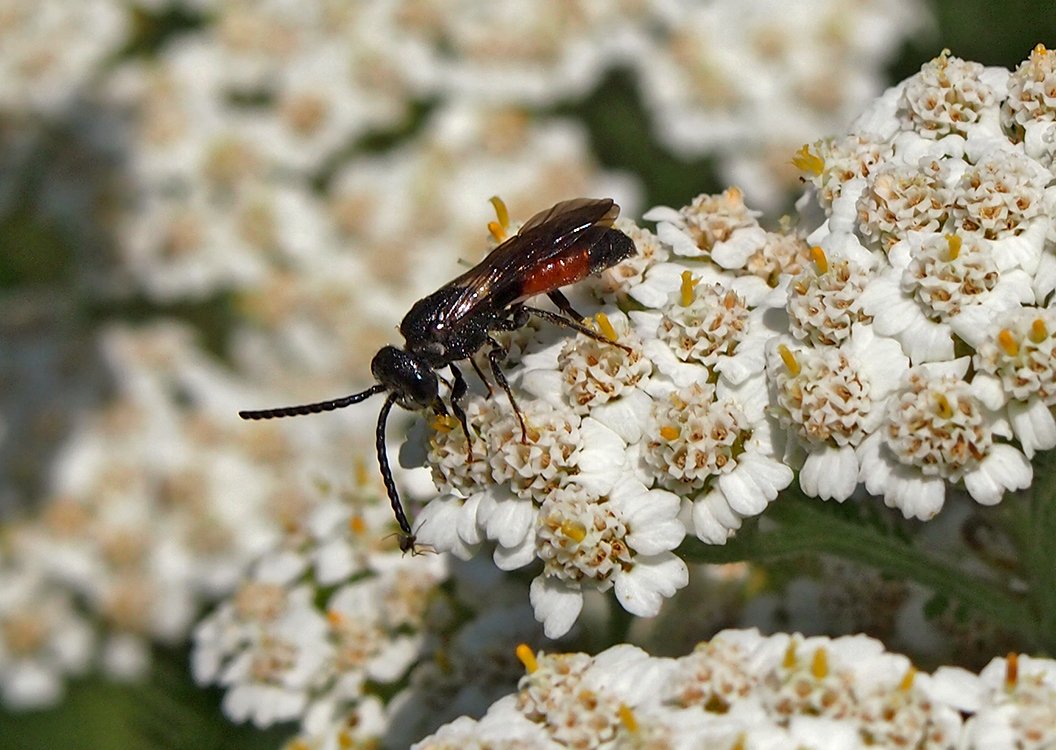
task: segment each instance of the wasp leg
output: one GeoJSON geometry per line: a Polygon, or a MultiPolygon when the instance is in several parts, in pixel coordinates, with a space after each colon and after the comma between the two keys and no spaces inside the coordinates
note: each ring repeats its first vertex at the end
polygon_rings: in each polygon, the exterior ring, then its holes
{"type": "Polygon", "coordinates": [[[405,544],[414,545],[415,536],[400,501],[399,494],[390,467],[387,456],[385,436],[385,429],[389,413],[397,397],[397,393],[390,393],[386,399],[380,411],[376,431],[376,445],[377,455],[382,477],[393,512],[400,529],[400,545],[402,550],[405,544]]]}
{"type": "Polygon", "coordinates": [[[473,462],[472,440],[468,426],[466,415],[461,405],[461,401],[467,392],[467,384],[461,372],[452,362],[449,366],[453,376],[454,382],[451,392],[450,400],[452,409],[462,428],[466,441],[467,462],[473,462]]]}
{"type": "Polygon", "coordinates": [[[491,398],[494,392],[490,381],[485,375],[474,357],[469,360],[477,375],[486,388],[488,393],[488,397],[491,398]]]}
{"type": "Polygon", "coordinates": [[[524,310],[531,314],[542,318],[561,326],[569,328],[600,342],[609,344],[620,348],[629,353],[633,352],[631,348],[614,341],[581,323],[572,320],[562,315],[543,309],[525,306],[524,310]]]}
{"type": "Polygon", "coordinates": [[[523,415],[517,404],[509,384],[500,366],[507,352],[506,348],[499,342],[489,336],[488,339],[491,344],[491,348],[488,353],[488,358],[494,378],[504,390],[517,417],[521,428],[522,436],[522,443],[527,443],[527,432],[523,415]]]}
{"type": "Polygon", "coordinates": [[[548,298],[564,313],[573,321],[580,322],[585,318],[575,310],[565,295],[559,290],[554,290],[546,294],[548,298]]]}

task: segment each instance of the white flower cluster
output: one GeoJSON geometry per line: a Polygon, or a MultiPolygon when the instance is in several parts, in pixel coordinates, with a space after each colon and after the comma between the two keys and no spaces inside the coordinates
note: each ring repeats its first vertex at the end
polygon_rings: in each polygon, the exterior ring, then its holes
{"type": "Polygon", "coordinates": [[[426,621],[437,584],[447,578],[445,558],[433,555],[403,558],[390,534],[388,544],[378,541],[390,524],[387,505],[365,487],[325,499],[306,519],[304,536],[287,536],[282,544],[260,558],[232,596],[199,624],[194,634],[193,673],[199,684],[217,684],[225,688],[223,710],[235,723],[250,720],[259,728],[286,721],[300,721],[303,742],[333,742],[340,747],[352,737],[374,737],[384,733],[387,723],[381,701],[366,688],[367,683],[392,684],[403,678],[423,647],[426,621]]]}
{"type": "MultiPolygon", "coordinates": [[[[118,218],[119,257],[151,295],[162,300],[254,284],[307,246],[323,244],[312,234],[319,188],[365,137],[405,129],[422,101],[515,113],[583,97],[616,67],[632,69],[659,137],[686,152],[719,154],[725,173],[771,203],[786,196],[796,179],[783,154],[793,145],[837,127],[879,90],[880,71],[904,40],[922,26],[925,10],[918,0],[848,3],[843,0],[805,0],[794,7],[766,0],[714,2],[705,8],[687,0],[607,3],[590,0],[545,3],[412,0],[365,0],[347,7],[327,1],[91,0],[70,11],[60,1],[7,0],[0,22],[7,42],[0,51],[1,164],[30,164],[38,144],[36,116],[60,114],[76,137],[102,146],[128,176],[121,196],[108,195],[83,211],[85,184],[44,187],[46,208],[70,222],[112,224],[116,203],[127,208],[118,218]],[[126,53],[163,31],[165,41],[147,57],[126,53]],[[187,26],[173,30],[166,12],[175,9],[187,26]],[[78,105],[85,100],[104,113],[102,122],[78,105]]],[[[476,184],[510,195],[511,188],[476,175],[476,184]]],[[[518,135],[497,129],[493,136],[513,143],[518,135]]],[[[10,197],[0,184],[0,208],[10,197]]],[[[537,194],[536,209],[549,202],[537,194]]]]}
{"type": "Polygon", "coordinates": [[[683,154],[716,153],[723,180],[742,186],[755,202],[776,207],[794,186],[797,176],[788,164],[787,153],[805,140],[842,128],[879,90],[877,72],[905,40],[927,26],[922,8],[913,2],[843,2],[839,0],[807,0],[791,4],[769,1],[746,3],[729,0],[701,3],[690,0],[660,0],[654,4],[662,38],[640,57],[637,68],[642,96],[653,113],[659,137],[683,154]]]}
{"type": "Polygon", "coordinates": [[[721,544],[739,527],[742,518],[759,514],[792,479],[792,470],[780,462],[772,421],[767,417],[764,344],[774,333],[764,320],[773,294],[768,282],[788,267],[800,268],[808,252],[802,238],[763,230],[737,190],[719,196],[702,197],[681,212],[659,208],[647,216],[660,222],[657,234],[620,222],[643,252],[579,289],[613,301],[593,318],[602,340],[583,335],[555,337],[552,329],[521,331],[519,362],[510,377],[533,397],[521,403],[526,432],[502,396],[471,395],[465,404],[471,445],[455,420],[433,419],[420,460],[429,465],[442,495],[421,511],[416,526],[419,541],[468,559],[486,542],[495,544],[494,561],[503,570],[519,569],[539,559],[543,569],[532,585],[531,602],[549,637],[564,635],[579,617],[585,590],[613,591],[624,609],[642,617],[656,614],[663,599],[688,583],[688,569],[674,553],[689,529],[703,540],[721,544]],[[683,499],[692,505],[691,520],[679,514],[683,499]],[[624,314],[619,305],[638,307],[624,314]]]}
{"type": "Polygon", "coordinates": [[[580,747],[604,748],[799,747],[848,749],[873,747],[962,748],[1049,747],[1056,738],[1056,662],[1016,655],[994,660],[978,676],[960,668],[941,667],[932,675],[917,670],[907,657],[886,651],[880,642],[860,635],[834,639],[781,634],[766,637],[753,630],[726,630],[681,658],[656,658],[633,646],[619,645],[593,656],[579,653],[535,654],[525,645],[517,650],[527,670],[516,693],[496,702],[479,722],[465,716],[412,746],[416,750],[451,750],[466,747],[553,749],[580,747]]]}
{"type": "MultiPolygon", "coordinates": [[[[417,526],[420,540],[467,558],[489,543],[497,566],[506,571],[541,562],[532,590],[532,606],[552,638],[568,631],[578,617],[585,589],[613,590],[625,610],[647,616],[687,581],[687,571],[673,552],[686,532],[708,543],[722,543],[792,482],[794,469],[807,496],[844,501],[863,488],[910,517],[930,519],[942,508],[948,485],[962,486],[977,502],[988,505],[1031,483],[1033,452],[1056,446],[1053,316],[1046,306],[1056,283],[1056,195],[1050,161],[1029,149],[1006,103],[1014,81],[1034,76],[1052,54],[1039,47],[1016,73],[982,68],[943,55],[880,99],[858,122],[853,135],[801,150],[796,162],[814,176],[814,187],[800,204],[807,228],[767,232],[736,190],[698,198],[682,209],[656,208],[644,217],[657,222],[656,233],[624,223],[642,253],[579,289],[578,309],[595,312],[595,325],[609,341],[532,328],[524,332],[511,381],[534,398],[522,401],[525,435],[502,395],[468,397],[470,444],[455,421],[434,420],[425,457],[442,494],[422,511],[417,526]],[[971,110],[924,108],[929,95],[971,110]],[[967,89],[956,97],[943,92],[943,85],[967,89]]],[[[1046,121],[1034,110],[1031,128],[1046,121]]]]}
{"type": "Polygon", "coordinates": [[[790,437],[785,458],[800,469],[800,484],[809,495],[844,500],[860,482],[908,517],[931,518],[943,507],[947,483],[962,483],[980,504],[997,504],[1004,493],[1031,484],[1030,456],[1056,446],[1056,422],[1049,411],[1053,319],[1049,307],[1056,282],[1056,202],[1052,153],[1043,146],[1056,130],[1056,105],[1038,93],[1056,55],[1040,46],[1014,71],[985,67],[943,53],[908,80],[886,93],[852,125],[851,134],[803,148],[795,160],[816,188],[810,196],[822,220],[808,239],[817,249],[814,267],[791,282],[787,306],[790,336],[769,346],[768,369],[775,410],[790,437]]]}
{"type": "MultiPolygon", "coordinates": [[[[37,518],[21,523],[5,534],[0,574],[6,581],[0,610],[0,678],[6,706],[54,703],[61,691],[61,675],[95,665],[117,679],[140,679],[150,665],[152,643],[184,642],[203,606],[229,594],[236,587],[249,563],[278,542],[306,536],[305,524],[320,494],[301,477],[341,463],[356,446],[336,435],[321,436],[319,425],[296,432],[254,428],[238,419],[231,408],[254,394],[198,351],[188,328],[172,323],[158,323],[139,330],[114,325],[103,334],[103,355],[113,379],[113,398],[108,409],[83,416],[56,456],[52,485],[37,518]],[[88,629],[86,616],[98,625],[88,629]]],[[[332,553],[322,553],[321,568],[337,566],[332,553]]],[[[386,504],[383,517],[391,524],[386,504]]]]}
{"type": "Polygon", "coordinates": [[[526,606],[524,586],[475,564],[466,565],[419,548],[412,557],[399,551],[388,504],[363,466],[351,487],[319,481],[315,491],[318,501],[267,553],[259,557],[231,595],[195,628],[192,667],[197,682],[223,688],[223,712],[234,722],[250,721],[259,728],[292,721],[300,725],[289,747],[344,747],[357,743],[403,747],[463,713],[481,714],[491,702],[510,692],[521,673],[511,645],[519,640],[538,642],[542,635],[526,606]]]}

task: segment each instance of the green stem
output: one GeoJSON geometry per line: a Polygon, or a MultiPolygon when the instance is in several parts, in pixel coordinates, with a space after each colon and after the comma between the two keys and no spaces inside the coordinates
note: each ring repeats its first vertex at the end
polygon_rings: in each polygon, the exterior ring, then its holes
{"type": "Polygon", "coordinates": [[[757,524],[747,527],[724,546],[712,546],[694,542],[684,544],[680,552],[688,562],[715,563],[747,560],[764,561],[822,553],[876,568],[883,573],[902,580],[913,581],[955,599],[962,605],[1021,634],[1031,645],[1039,642],[1041,634],[1028,601],[991,581],[977,578],[940,556],[919,549],[905,539],[857,520],[842,517],[838,511],[817,500],[784,495],[766,511],[765,519],[777,523],[779,528],[769,531],[760,531],[757,524]]]}
{"type": "Polygon", "coordinates": [[[1027,511],[1018,535],[1018,547],[1023,550],[1023,562],[1027,579],[1031,585],[1031,595],[1037,615],[1035,624],[1042,644],[1049,654],[1056,654],[1056,554],[1052,551],[1056,540],[1056,456],[1056,452],[1050,451],[1037,456],[1034,461],[1035,481],[1026,494],[1027,511]]]}

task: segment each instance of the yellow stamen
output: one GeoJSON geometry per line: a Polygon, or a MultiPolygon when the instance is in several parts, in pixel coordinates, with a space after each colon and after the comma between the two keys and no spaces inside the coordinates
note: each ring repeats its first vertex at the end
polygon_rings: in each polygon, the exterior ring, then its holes
{"type": "Polygon", "coordinates": [[[1018,355],[1019,351],[1019,344],[1012,332],[1007,329],[1002,329],[997,336],[997,342],[1001,349],[1010,357],[1014,357],[1018,355]]]}
{"type": "Polygon", "coordinates": [[[796,666],[798,662],[796,651],[797,646],[795,641],[791,640],[789,643],[784,656],[783,663],[783,667],[790,670],[796,666]]]}
{"type": "Polygon", "coordinates": [[[963,243],[962,238],[955,234],[950,234],[945,237],[948,244],[948,250],[946,256],[946,261],[953,261],[958,258],[963,243]]]}
{"type": "Polygon", "coordinates": [[[811,673],[817,679],[823,679],[829,675],[827,651],[823,648],[818,648],[814,653],[811,666],[811,673]]]}
{"type": "Polygon", "coordinates": [[[900,683],[899,690],[903,692],[907,692],[912,688],[917,672],[916,668],[911,665],[903,677],[900,683]]]}
{"type": "Polygon", "coordinates": [[[672,441],[678,438],[680,434],[680,428],[670,425],[661,426],[659,433],[664,440],[672,441]]]}
{"type": "Polygon", "coordinates": [[[604,336],[611,341],[616,341],[618,337],[617,333],[610,320],[603,312],[599,312],[594,316],[599,332],[604,336]]]}
{"type": "Polygon", "coordinates": [[[823,172],[825,165],[824,160],[819,154],[812,152],[810,144],[804,144],[796,153],[792,160],[792,164],[801,171],[807,173],[817,176],[823,172]]]}
{"type": "Polygon", "coordinates": [[[1037,318],[1032,323],[1029,335],[1030,340],[1035,343],[1039,344],[1046,340],[1049,335],[1045,323],[1041,318],[1037,318]]]}
{"type": "Polygon", "coordinates": [[[691,305],[695,297],[695,288],[699,282],[698,278],[694,277],[690,271],[682,271],[681,278],[680,302],[681,306],[687,307],[691,305]]]}
{"type": "Polygon", "coordinates": [[[1006,666],[1005,687],[1006,691],[1011,691],[1018,685],[1018,653],[1009,653],[1006,658],[1006,666]]]}
{"type": "Polygon", "coordinates": [[[628,732],[637,733],[639,726],[633,711],[630,707],[623,703],[621,703],[618,709],[618,716],[620,721],[628,732]]]}
{"type": "Polygon", "coordinates": [[[361,514],[354,514],[349,520],[349,528],[351,532],[357,535],[363,535],[367,530],[367,525],[365,520],[361,514]]]}
{"type": "Polygon", "coordinates": [[[944,419],[949,419],[953,417],[954,413],[953,407],[946,395],[941,393],[935,393],[934,396],[936,403],[936,411],[939,416],[944,419]]]}
{"type": "Polygon", "coordinates": [[[530,647],[526,644],[522,643],[517,646],[515,652],[517,657],[524,666],[527,674],[533,674],[538,668],[538,662],[534,653],[530,647]]]}
{"type": "Polygon", "coordinates": [[[578,544],[584,540],[586,536],[586,528],[582,522],[567,520],[561,523],[560,528],[561,532],[567,537],[571,539],[578,544]]]}
{"type": "Polygon", "coordinates": [[[489,232],[495,241],[500,244],[506,240],[507,234],[505,230],[495,221],[489,221],[487,227],[489,232]]]}
{"type": "Polygon", "coordinates": [[[435,432],[446,433],[450,432],[458,426],[457,420],[453,417],[449,415],[434,415],[429,424],[435,432]]]}
{"type": "Polygon", "coordinates": [[[362,458],[357,458],[354,465],[354,473],[356,485],[364,486],[369,483],[372,476],[368,470],[366,464],[362,458]]]}
{"type": "Polygon", "coordinates": [[[947,75],[948,59],[950,53],[950,49],[944,49],[938,58],[934,61],[938,63],[938,76],[940,85],[944,87],[949,87],[950,83],[947,75]]]}
{"type": "Polygon", "coordinates": [[[326,612],[326,617],[328,622],[332,628],[339,628],[347,621],[344,615],[338,611],[331,609],[326,612]]]}
{"type": "Polygon", "coordinates": [[[810,251],[812,260],[819,275],[827,273],[829,266],[826,254],[820,246],[813,246],[810,251]]]}
{"type": "Polygon", "coordinates": [[[782,344],[778,346],[778,352],[784,364],[791,375],[795,376],[799,374],[801,369],[793,353],[786,345],[782,344]]]}
{"type": "Polygon", "coordinates": [[[502,228],[505,229],[509,227],[509,215],[508,210],[504,202],[498,195],[490,197],[489,200],[495,211],[497,219],[502,228]]]}
{"type": "Polygon", "coordinates": [[[734,744],[732,745],[730,750],[745,750],[746,736],[743,732],[737,738],[734,744]]]}
{"type": "Polygon", "coordinates": [[[489,200],[495,210],[497,221],[492,221],[487,224],[489,232],[496,241],[500,243],[507,239],[509,224],[509,217],[508,210],[502,199],[497,196],[492,196],[489,200]]]}

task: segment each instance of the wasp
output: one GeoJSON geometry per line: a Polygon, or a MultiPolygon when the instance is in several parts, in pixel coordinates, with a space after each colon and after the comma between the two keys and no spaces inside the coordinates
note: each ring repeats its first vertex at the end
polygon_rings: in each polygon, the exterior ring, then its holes
{"type": "MultiPolygon", "coordinates": [[[[413,305],[398,327],[405,341],[403,348],[387,345],[378,351],[369,366],[376,383],[362,392],[327,401],[255,411],[240,411],[238,416],[249,421],[327,412],[359,403],[377,394],[387,393],[379,413],[376,431],[376,451],[381,474],[400,532],[400,548],[405,552],[415,550],[415,535],[402,506],[386,453],[385,435],[388,416],[394,404],[409,410],[428,410],[445,418],[449,411],[440,394],[441,379],[448,387],[448,402],[465,435],[468,455],[472,459],[471,437],[462,403],[469,387],[457,363],[468,359],[490,394],[493,389],[473,356],[486,348],[492,376],[506,394],[519,421],[523,441],[528,440],[524,419],[501,366],[508,350],[493,334],[522,328],[534,316],[625,349],[587,326],[559,289],[600,272],[636,254],[634,240],[612,226],[620,211],[614,200],[580,198],[561,202],[531,217],[515,235],[500,243],[480,263],[413,305]],[[525,301],[545,293],[560,312],[529,306],[525,301]],[[450,370],[451,382],[437,375],[444,367],[450,370]]],[[[505,209],[494,199],[501,218],[505,209]]]]}

